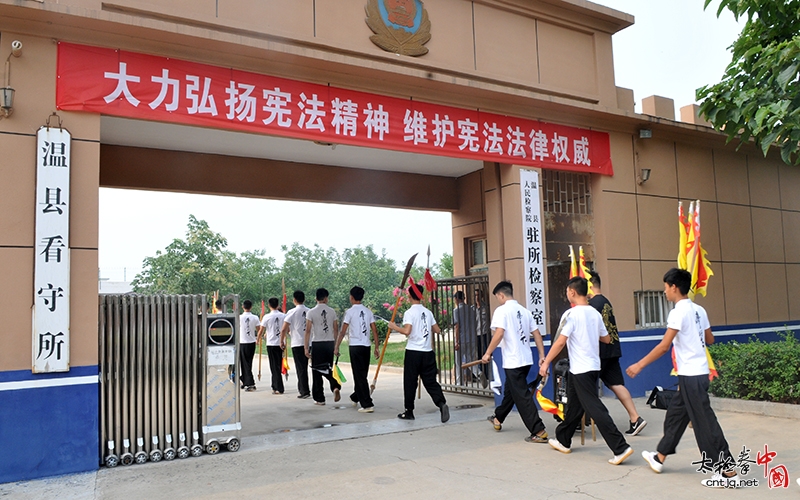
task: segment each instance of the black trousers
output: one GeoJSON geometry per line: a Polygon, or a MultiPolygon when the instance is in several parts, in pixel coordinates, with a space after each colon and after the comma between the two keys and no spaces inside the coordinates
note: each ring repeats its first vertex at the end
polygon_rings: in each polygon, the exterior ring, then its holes
{"type": "Polygon", "coordinates": [[[370,390],[368,382],[368,374],[370,358],[370,346],[349,346],[350,361],[353,375],[354,391],[350,397],[351,401],[358,403],[364,408],[368,408],[373,406],[373,402],[370,394],[370,390]]]}
{"type": "Polygon", "coordinates": [[[504,369],[506,377],[503,398],[501,404],[495,409],[495,416],[499,422],[503,423],[515,404],[516,405],[520,416],[531,435],[537,434],[546,428],[539,415],[533,399],[533,395],[527,383],[527,378],[531,365],[525,366],[516,368],[504,369]]]}
{"type": "Polygon", "coordinates": [[[245,387],[254,386],[255,383],[252,371],[252,365],[256,348],[256,342],[250,343],[240,344],[240,383],[245,387]]]}
{"type": "Polygon", "coordinates": [[[732,458],[728,444],[716,416],[711,407],[708,395],[709,381],[708,375],[679,376],[679,389],[670,402],[664,421],[664,434],[657,447],[657,451],[666,456],[675,453],[678,444],[689,422],[693,425],[694,434],[701,453],[714,462],[728,458],[732,458]]]}
{"type": "Polygon", "coordinates": [[[280,346],[267,346],[267,351],[271,375],[271,386],[273,391],[284,392],[284,385],[281,372],[283,352],[280,346]]]}
{"type": "Polygon", "coordinates": [[[310,395],[310,392],[308,376],[308,359],[305,355],[304,346],[291,347],[295,365],[297,380],[297,387],[299,395],[305,396],[310,395]]]}
{"type": "Polygon", "coordinates": [[[446,403],[441,387],[436,379],[437,369],[435,355],[434,351],[417,351],[406,349],[404,359],[404,372],[403,376],[404,392],[404,404],[406,410],[414,410],[415,399],[417,386],[417,381],[420,377],[423,385],[430,396],[434,404],[439,407],[446,403]]]}
{"type": "Polygon", "coordinates": [[[599,371],[591,371],[579,374],[568,373],[567,396],[567,409],[564,420],[556,427],[556,437],[561,444],[569,449],[574,434],[585,411],[591,415],[607,445],[615,455],[621,454],[629,447],[623,436],[614,423],[607,409],[601,401],[598,395],[597,385],[599,377],[599,371]]]}
{"type": "Polygon", "coordinates": [[[332,375],[333,355],[335,345],[334,341],[311,342],[312,385],[312,396],[315,402],[325,402],[324,387],[323,377],[329,381],[331,390],[341,389],[341,386],[332,375]]]}

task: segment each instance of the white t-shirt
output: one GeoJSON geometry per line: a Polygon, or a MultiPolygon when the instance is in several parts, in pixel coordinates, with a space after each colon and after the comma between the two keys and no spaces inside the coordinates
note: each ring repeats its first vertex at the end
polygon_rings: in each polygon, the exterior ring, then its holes
{"type": "Polygon", "coordinates": [[[578,305],[566,311],[562,316],[559,328],[560,334],[567,337],[567,346],[569,355],[570,373],[577,374],[600,370],[601,366],[599,355],[599,338],[609,335],[599,312],[590,305],[578,305]]]}
{"type": "Polygon", "coordinates": [[[701,306],[695,304],[688,298],[677,302],[674,309],[668,314],[667,327],[678,331],[673,341],[678,375],[686,376],[709,375],[709,367],[705,350],[705,330],[711,327],[705,309],[701,306]]]}
{"type": "Polygon", "coordinates": [[[406,350],[423,351],[432,351],[432,337],[433,333],[432,326],[437,324],[432,312],[420,304],[414,304],[403,314],[403,325],[411,325],[411,332],[407,339],[406,350]]]}
{"type": "Polygon", "coordinates": [[[502,350],[503,367],[509,369],[533,365],[533,360],[530,345],[530,334],[538,328],[530,312],[515,300],[508,300],[495,310],[491,323],[491,329],[503,328],[504,334],[499,346],[502,350]]]}
{"type": "Polygon", "coordinates": [[[371,346],[370,334],[371,330],[371,324],[375,324],[374,316],[371,310],[361,304],[355,304],[346,311],[343,320],[343,324],[348,324],[349,345],[354,346],[371,346]]]}
{"type": "Polygon", "coordinates": [[[284,322],[285,314],[277,310],[273,310],[262,318],[260,325],[265,328],[265,332],[268,346],[280,346],[280,331],[284,322]]]}
{"type": "Polygon", "coordinates": [[[257,330],[260,322],[257,316],[248,311],[246,311],[240,315],[240,344],[249,344],[257,342],[257,330]]]}
{"type": "Polygon", "coordinates": [[[291,341],[292,348],[304,346],[304,339],[306,326],[307,314],[309,310],[304,304],[300,304],[289,310],[284,319],[284,323],[288,323],[290,327],[291,341]]]}
{"type": "Polygon", "coordinates": [[[326,304],[318,304],[308,312],[307,319],[311,321],[311,329],[309,342],[334,341],[337,333],[334,324],[337,319],[336,313],[331,307],[326,304]]]}

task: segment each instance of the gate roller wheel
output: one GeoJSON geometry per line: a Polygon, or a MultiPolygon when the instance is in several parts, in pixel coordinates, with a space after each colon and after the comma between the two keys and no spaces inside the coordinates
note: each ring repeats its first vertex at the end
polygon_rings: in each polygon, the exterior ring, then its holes
{"type": "Polygon", "coordinates": [[[181,447],[177,449],[177,457],[181,459],[184,459],[189,457],[190,455],[190,451],[188,447],[184,446],[181,447]]]}
{"type": "Polygon", "coordinates": [[[150,460],[153,462],[160,462],[163,457],[163,453],[159,450],[152,450],[150,454],[150,460]]]}
{"type": "Polygon", "coordinates": [[[206,446],[206,452],[211,455],[213,455],[217,454],[220,450],[220,446],[218,442],[214,441],[209,443],[206,446]]]}
{"type": "Polygon", "coordinates": [[[130,453],[126,453],[122,455],[120,460],[122,465],[127,466],[132,465],[134,461],[134,456],[130,453]]]}
{"type": "Polygon", "coordinates": [[[147,462],[148,458],[147,453],[143,451],[142,451],[135,453],[134,459],[136,464],[143,464],[147,462]]]}
{"type": "Polygon", "coordinates": [[[168,461],[174,460],[176,457],[176,450],[173,448],[167,448],[164,452],[164,459],[168,461]]]}
{"type": "Polygon", "coordinates": [[[193,457],[197,457],[201,456],[203,451],[203,447],[200,445],[193,445],[191,449],[191,454],[193,457]]]}
{"type": "Polygon", "coordinates": [[[115,455],[110,455],[106,457],[105,461],[105,465],[110,468],[116,467],[119,463],[119,458],[115,455]]]}
{"type": "Polygon", "coordinates": [[[227,450],[231,452],[235,452],[239,450],[240,448],[240,442],[237,438],[233,438],[228,441],[227,446],[227,450]]]}

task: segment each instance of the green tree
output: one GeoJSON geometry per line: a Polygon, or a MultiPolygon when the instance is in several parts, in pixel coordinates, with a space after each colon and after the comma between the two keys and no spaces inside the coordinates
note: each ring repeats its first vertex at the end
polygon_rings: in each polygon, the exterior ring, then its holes
{"type": "Polygon", "coordinates": [[[397,286],[401,277],[401,272],[397,270],[395,262],[386,256],[385,251],[378,257],[371,244],[364,248],[360,247],[345,249],[341,256],[341,267],[338,271],[336,279],[332,285],[336,290],[335,298],[331,289],[332,298],[329,304],[341,312],[350,307],[349,298],[349,290],[354,286],[359,286],[365,289],[364,305],[377,312],[383,304],[391,298],[393,288],[397,286]]]}
{"type": "Polygon", "coordinates": [[[452,254],[444,253],[439,263],[435,265],[431,271],[435,278],[439,279],[443,279],[452,278],[454,275],[453,256],[452,254]]]}
{"type": "Polygon", "coordinates": [[[289,248],[285,245],[281,247],[284,254],[284,261],[281,271],[281,277],[285,278],[287,296],[290,297],[295,290],[302,290],[306,295],[306,305],[312,308],[315,304],[314,297],[317,288],[324,287],[332,294],[331,288],[334,282],[335,271],[340,267],[340,256],[333,247],[326,250],[315,244],[311,249],[294,242],[289,248]]]}
{"type": "Polygon", "coordinates": [[[154,294],[158,293],[209,294],[218,289],[223,294],[232,291],[235,273],[233,263],[235,254],[226,250],[227,240],[219,234],[212,231],[207,222],[190,215],[185,240],[175,239],[163,251],[157,251],[155,257],[146,257],[143,261],[143,271],[134,278],[132,285],[135,292],[154,294]]]}
{"type": "Polygon", "coordinates": [[[265,256],[265,249],[253,251],[245,251],[233,259],[232,265],[234,280],[232,291],[240,296],[240,300],[249,299],[255,304],[254,309],[262,315],[260,300],[266,301],[271,297],[282,298],[281,289],[281,275],[274,258],[265,256]]]}
{"type": "MultiPolygon", "coordinates": [[[[720,83],[698,89],[696,95],[700,105],[700,111],[716,129],[725,131],[729,142],[737,136],[743,142],[753,139],[761,148],[765,156],[772,145],[779,147],[783,161],[788,164],[800,165],[800,86],[797,81],[800,70],[800,0],[721,0],[717,15],[727,8],[737,18],[747,16],[747,21],[737,40],[731,45],[732,59],[720,83]]],[[[705,8],[714,0],[705,0],[705,8]]]]}

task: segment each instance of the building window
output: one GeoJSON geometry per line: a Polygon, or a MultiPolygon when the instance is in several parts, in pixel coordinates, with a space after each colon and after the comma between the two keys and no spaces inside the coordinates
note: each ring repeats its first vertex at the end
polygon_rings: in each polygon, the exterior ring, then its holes
{"type": "Polygon", "coordinates": [[[573,214],[586,215],[591,214],[590,179],[589,174],[558,171],[543,169],[544,205],[544,211],[559,214],[573,214]]]}
{"type": "Polygon", "coordinates": [[[657,328],[666,326],[668,313],[674,308],[674,304],[668,301],[663,291],[634,291],[635,313],[636,328],[657,328]]]}
{"type": "Polygon", "coordinates": [[[469,269],[469,275],[482,274],[488,274],[487,242],[486,238],[480,238],[478,239],[472,239],[468,241],[469,269]]]}

